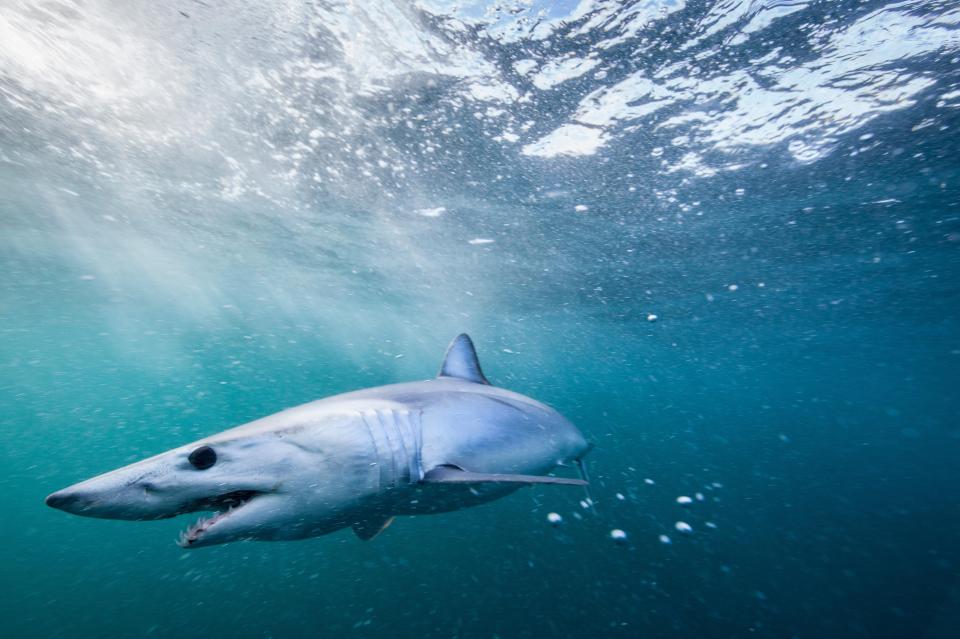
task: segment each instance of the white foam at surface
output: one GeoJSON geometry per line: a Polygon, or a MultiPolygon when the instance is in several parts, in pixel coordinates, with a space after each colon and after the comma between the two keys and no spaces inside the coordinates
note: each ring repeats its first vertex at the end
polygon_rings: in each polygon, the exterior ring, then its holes
{"type": "MultiPolygon", "coordinates": [[[[669,105],[690,103],[689,107],[660,126],[691,126],[704,147],[729,152],[745,147],[789,142],[788,149],[796,160],[811,163],[831,151],[834,137],[855,129],[883,113],[913,105],[911,98],[933,85],[934,79],[889,68],[897,62],[944,48],[960,48],[960,33],[955,27],[960,20],[958,9],[943,13],[934,24],[910,13],[883,8],[863,17],[846,28],[825,34],[818,46],[820,57],[804,64],[784,69],[773,56],[758,62],[758,69],[736,70],[709,78],[691,76],[685,63],[676,61],[649,77],[639,71],[609,87],[600,87],[584,97],[569,121],[526,148],[542,156],[591,154],[613,139],[609,130],[618,123],[644,118],[669,105]],[[554,137],[575,123],[597,125],[602,131],[591,135],[594,144],[580,146],[576,153],[562,152],[554,137]],[[719,101],[724,109],[700,110],[695,103],[719,101]],[[753,76],[761,76],[767,81],[761,85],[753,76]]],[[[703,21],[711,25],[688,45],[750,17],[743,29],[747,35],[763,31],[778,19],[805,9],[807,2],[782,2],[772,6],[745,0],[718,3],[703,21]]],[[[692,152],[670,170],[687,170],[705,178],[715,175],[718,168],[704,163],[702,153],[692,152]]]]}
{"type": "Polygon", "coordinates": [[[539,63],[536,60],[530,59],[517,60],[513,65],[514,70],[521,75],[525,75],[537,67],[539,63]]]}
{"type": "Polygon", "coordinates": [[[418,214],[425,217],[435,218],[439,217],[445,213],[447,209],[442,206],[438,206],[440,207],[424,208],[419,209],[415,212],[418,214]]]}
{"type": "MultiPolygon", "coordinates": [[[[697,25],[700,30],[697,36],[686,43],[683,48],[688,48],[701,41],[725,30],[742,21],[747,22],[737,34],[751,34],[767,27],[776,19],[804,9],[809,4],[809,0],[722,0],[713,6],[697,25]]],[[[741,44],[746,38],[744,38],[730,44],[741,44]]]]}
{"type": "Polygon", "coordinates": [[[616,33],[616,36],[599,41],[597,46],[604,49],[608,49],[625,43],[636,36],[642,30],[667,17],[672,13],[682,10],[686,7],[686,0],[646,0],[641,2],[637,2],[616,14],[612,18],[604,27],[604,31],[616,33]]]}
{"type": "MultiPolygon", "coordinates": [[[[444,100],[497,104],[506,123],[490,137],[504,145],[521,143],[521,153],[539,158],[589,157],[646,122],[657,128],[684,128],[689,151],[668,160],[661,170],[708,178],[749,164],[719,160],[712,153],[733,154],[752,147],[782,144],[798,162],[815,162],[831,152],[839,136],[861,127],[883,113],[907,107],[938,81],[929,74],[909,71],[907,60],[960,48],[960,7],[947,7],[932,20],[900,2],[865,13],[849,24],[806,24],[813,55],[800,65],[775,49],[753,59],[747,68],[710,67],[711,56],[773,31],[786,16],[801,16],[810,3],[803,0],[724,0],[709,7],[682,48],[707,47],[607,83],[596,73],[573,108],[552,128],[529,139],[513,121],[513,106],[531,100],[507,79],[487,47],[466,37],[472,27],[497,43],[549,40],[556,33],[595,38],[587,51],[554,46],[545,57],[526,57],[512,63],[513,72],[529,77],[544,92],[607,65],[606,50],[627,44],[636,56],[656,42],[657,24],[687,6],[682,0],[648,0],[631,4],[597,1],[558,4],[537,0],[494,7],[491,3],[423,0],[413,5],[382,0],[361,3],[302,6],[292,2],[231,17],[223,29],[268,22],[282,34],[304,28],[303,40],[327,38],[337,61],[290,55],[281,66],[237,64],[237,104],[250,104],[250,92],[277,108],[271,117],[306,122],[311,109],[289,90],[306,82],[330,88],[338,103],[332,108],[361,129],[375,130],[380,124],[364,120],[353,104],[357,98],[386,95],[415,74],[451,79],[454,88],[444,100]],[[665,121],[654,120],[667,106],[676,111],[665,121]],[[649,42],[637,38],[649,25],[649,42]],[[726,40],[715,45],[713,38],[722,34],[726,40]]],[[[190,96],[197,72],[168,36],[176,31],[171,22],[151,32],[132,28],[136,10],[109,12],[106,4],[55,0],[32,12],[33,3],[12,0],[0,18],[0,68],[28,89],[70,99],[50,109],[95,108],[110,116],[101,126],[126,144],[142,146],[196,138],[221,124],[223,109],[193,109],[186,119],[177,105],[190,96]],[[62,18],[77,15],[79,23],[62,18]]],[[[273,174],[239,156],[240,167],[227,166],[221,196],[231,201],[254,193],[274,197],[275,184],[294,186],[303,162],[321,140],[347,140],[353,132],[347,127],[324,131],[312,126],[284,152],[273,155],[279,169],[273,174]]],[[[30,93],[0,86],[8,102],[30,109],[35,99],[30,93]]],[[[312,174],[318,184],[341,180],[351,173],[334,167],[312,174]]],[[[416,168],[411,164],[380,160],[401,175],[416,168]]],[[[953,107],[956,91],[943,92],[940,106],[953,107]]],[[[376,172],[367,167],[354,175],[376,179],[376,172]]],[[[299,40],[277,44],[295,52],[299,40]]]]}
{"type": "Polygon", "coordinates": [[[562,83],[580,76],[599,65],[600,61],[595,58],[579,58],[573,57],[557,61],[552,61],[543,66],[537,74],[532,77],[532,82],[538,89],[545,90],[550,89],[562,83]]]}
{"type": "MultiPolygon", "coordinates": [[[[633,152],[673,182],[714,177],[752,165],[753,150],[778,144],[798,162],[815,162],[828,155],[844,134],[860,135],[877,116],[908,107],[929,92],[939,107],[915,127],[940,126],[960,95],[927,61],[960,50],[960,7],[946,4],[934,14],[904,2],[864,6],[828,24],[803,23],[800,63],[775,46],[763,48],[786,16],[802,22],[806,2],[723,2],[706,5],[696,33],[663,36],[659,28],[685,3],[672,1],[552,3],[540,0],[491,12],[488,2],[421,1],[429,16],[402,2],[229,4],[214,23],[201,3],[192,8],[190,20],[143,3],[7,0],[0,15],[0,104],[11,117],[0,122],[0,161],[17,166],[51,161],[67,176],[47,204],[91,263],[79,271],[116,286],[118,262],[143,265],[143,276],[193,315],[220,313],[225,306],[217,272],[228,250],[197,239],[205,248],[184,252],[176,229],[244,220],[255,230],[271,208],[301,248],[354,241],[349,234],[326,236],[328,194],[343,195],[379,216],[366,245],[389,247],[398,258],[385,268],[410,265],[422,270],[431,247],[419,243],[387,211],[413,211],[430,218],[441,201],[461,212],[456,193],[430,190],[432,170],[486,165],[481,156],[463,155],[459,165],[430,164],[446,152],[456,159],[460,122],[442,118],[445,111],[470,114],[476,140],[510,161],[519,153],[539,159],[529,164],[594,168],[633,152]],[[89,177],[104,197],[128,206],[93,212],[116,232],[135,218],[144,231],[111,244],[101,227],[76,220],[76,206],[63,200],[86,200],[82,186],[89,177]],[[34,118],[54,144],[47,149],[21,127],[19,117],[34,118]],[[531,47],[517,47],[518,60],[498,58],[497,43],[526,41],[531,47]],[[395,143],[396,131],[409,135],[420,156],[395,143]],[[721,53],[750,53],[742,62],[720,62],[721,53]],[[687,39],[697,47],[660,49],[687,39]],[[209,214],[218,200],[227,210],[209,214]],[[548,90],[532,90],[532,77],[548,90]],[[632,57],[638,64],[611,64],[632,57]]],[[[333,275],[318,277],[310,263],[265,293],[282,313],[316,315],[317,308],[305,309],[297,288],[305,282],[323,291],[345,284],[333,275]]],[[[252,241],[253,233],[229,249],[269,271],[276,255],[252,241]]],[[[567,212],[576,195],[550,184],[548,191],[567,212]]],[[[468,235],[452,243],[491,244],[494,239],[468,235]]],[[[501,173],[524,179],[525,159],[501,173]]],[[[661,201],[685,213],[684,202],[661,201]]],[[[495,233],[490,225],[469,233],[495,233]]]]}
{"type": "Polygon", "coordinates": [[[606,137],[601,129],[574,124],[565,124],[534,143],[525,145],[521,151],[526,155],[547,158],[558,156],[569,156],[592,155],[606,143],[606,137]]]}

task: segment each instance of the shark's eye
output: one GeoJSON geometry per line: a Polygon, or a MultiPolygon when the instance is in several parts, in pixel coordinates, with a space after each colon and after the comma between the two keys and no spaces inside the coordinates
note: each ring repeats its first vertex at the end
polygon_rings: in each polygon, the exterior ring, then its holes
{"type": "Polygon", "coordinates": [[[217,459],[216,451],[209,446],[204,445],[196,449],[190,453],[188,460],[197,470],[204,470],[210,468],[216,463],[217,459]]]}

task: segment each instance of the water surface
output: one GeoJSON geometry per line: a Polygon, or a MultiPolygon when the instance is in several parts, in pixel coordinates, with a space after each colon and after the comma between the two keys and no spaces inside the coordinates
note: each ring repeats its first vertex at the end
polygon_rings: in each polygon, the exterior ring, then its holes
{"type": "Polygon", "coordinates": [[[0,533],[0,633],[5,637],[201,636],[268,637],[954,637],[960,624],[958,365],[960,361],[960,11],[952,1],[816,1],[444,2],[131,3],[4,0],[0,13],[0,471],[3,511],[0,533]],[[242,543],[184,552],[173,542],[186,520],[134,523],[75,518],[43,506],[44,495],[68,484],[272,412],[336,392],[433,376],[450,337],[471,333],[490,381],[548,402],[570,417],[596,446],[590,458],[598,516],[583,511],[577,492],[531,487],[496,503],[449,515],[402,519],[371,543],[346,532],[296,543],[242,543]],[[609,540],[613,527],[627,532],[628,544],[609,540]],[[563,527],[549,526],[549,512],[563,514],[563,527]]]}

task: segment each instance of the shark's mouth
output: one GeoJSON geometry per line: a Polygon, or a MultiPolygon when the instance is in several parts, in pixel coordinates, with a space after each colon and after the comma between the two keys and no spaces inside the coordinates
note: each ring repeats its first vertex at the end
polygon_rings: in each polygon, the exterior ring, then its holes
{"type": "Polygon", "coordinates": [[[243,507],[260,494],[256,491],[242,490],[224,494],[216,497],[205,499],[198,503],[190,511],[205,510],[210,510],[214,511],[212,516],[202,517],[179,535],[178,544],[184,548],[188,548],[196,542],[209,530],[219,522],[228,518],[236,511],[243,507]]]}

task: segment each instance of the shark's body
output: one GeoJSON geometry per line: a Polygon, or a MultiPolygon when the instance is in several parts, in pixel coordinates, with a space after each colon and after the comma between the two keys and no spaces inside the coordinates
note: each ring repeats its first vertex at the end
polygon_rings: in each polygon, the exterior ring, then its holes
{"type": "Polygon", "coordinates": [[[482,374],[471,340],[464,334],[452,341],[438,378],[427,381],[390,385],[341,394],[289,409],[80,483],[48,496],[47,504],[76,514],[117,519],[158,519],[201,510],[217,511],[213,518],[201,519],[181,536],[181,546],[193,547],[246,539],[274,540],[297,539],[327,534],[350,525],[363,540],[371,538],[388,525],[394,516],[441,513],[477,505],[503,496],[529,483],[586,484],[581,480],[545,476],[556,467],[579,461],[589,448],[579,430],[553,409],[528,397],[490,385],[482,374]]]}

